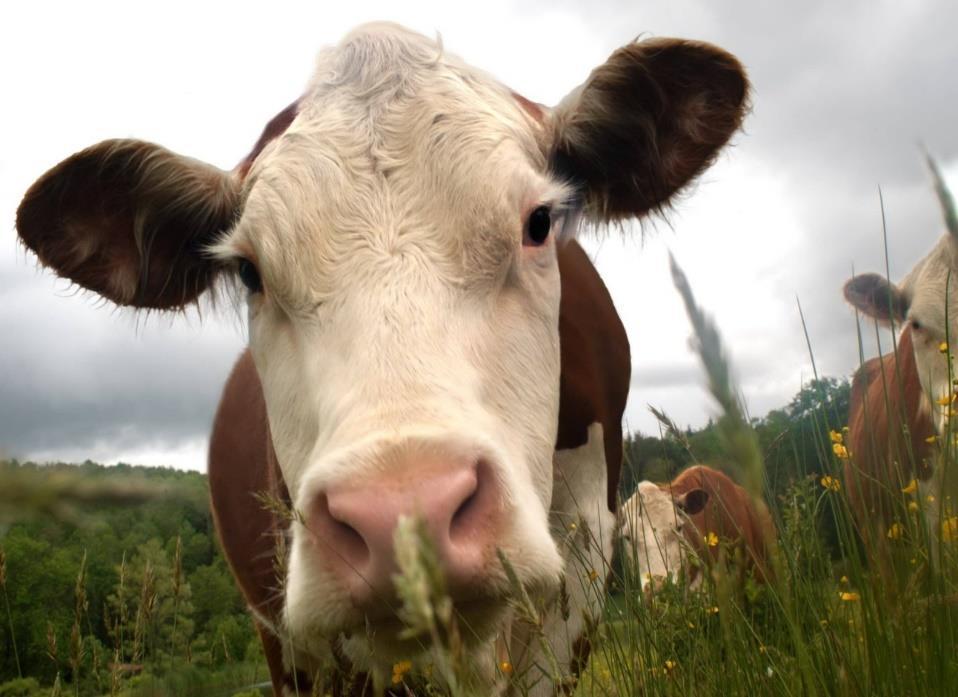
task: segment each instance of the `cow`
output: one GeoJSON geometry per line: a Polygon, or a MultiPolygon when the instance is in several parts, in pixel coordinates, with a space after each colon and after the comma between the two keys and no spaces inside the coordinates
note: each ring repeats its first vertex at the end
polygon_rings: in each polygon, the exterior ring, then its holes
{"type": "MultiPolygon", "coordinates": [[[[942,494],[942,475],[939,466],[938,428],[947,428],[948,406],[938,411],[929,395],[952,392],[951,382],[942,385],[936,382],[937,366],[947,368],[948,358],[941,352],[944,330],[928,285],[915,277],[909,291],[900,290],[880,276],[873,274],[851,278],[844,286],[844,297],[861,312],[883,323],[895,322],[902,328],[894,351],[868,360],[854,374],[850,398],[844,477],[849,505],[864,546],[889,583],[895,580],[888,538],[893,526],[903,524],[905,496],[911,482],[916,480],[923,520],[930,542],[931,559],[937,560],[942,494]],[[921,290],[913,317],[909,320],[909,299],[916,290],[921,290]]],[[[932,269],[943,261],[940,251],[930,255],[932,269]]],[[[944,299],[942,295],[938,301],[944,311],[944,299]]]]}
{"type": "Polygon", "coordinates": [[[701,587],[704,579],[703,569],[710,568],[724,553],[728,561],[737,560],[742,578],[749,573],[758,583],[769,579],[772,549],[777,540],[776,528],[764,502],[753,497],[724,473],[706,465],[692,465],[667,484],[658,484],[646,480],[639,483],[636,492],[622,505],[620,513],[621,543],[625,556],[627,573],[637,573],[642,591],[648,593],[660,587],[670,579],[684,579],[692,590],[701,587]]]}
{"type": "Polygon", "coordinates": [[[743,67],[733,56],[710,44],[660,37],[624,45],[553,109],[528,100],[443,50],[437,42],[395,25],[378,23],[359,27],[321,55],[306,91],[272,120],[249,155],[230,172],[137,140],[109,140],[79,152],[48,171],[27,192],[16,215],[20,240],[57,274],[119,305],[155,311],[183,311],[216,286],[245,290],[249,340],[224,389],[210,441],[209,480],[217,530],[235,577],[255,617],[277,695],[316,690],[334,668],[388,682],[392,664],[401,659],[429,662],[431,646],[402,636],[396,610],[394,534],[401,519],[417,518],[437,559],[470,662],[486,694],[509,692],[520,675],[533,694],[552,694],[588,655],[588,630],[600,611],[612,542],[630,364],[629,343],[608,292],[574,235],[580,223],[613,226],[661,210],[715,159],[747,114],[749,86],[743,67]],[[544,609],[537,626],[515,615],[516,584],[544,609]],[[555,647],[545,661],[538,631],[555,647]]]}

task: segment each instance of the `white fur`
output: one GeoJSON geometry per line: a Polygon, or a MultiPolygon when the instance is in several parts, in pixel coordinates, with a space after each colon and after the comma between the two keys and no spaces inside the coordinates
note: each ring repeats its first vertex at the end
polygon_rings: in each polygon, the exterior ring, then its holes
{"type": "MultiPolygon", "coordinates": [[[[558,404],[559,350],[558,321],[560,287],[554,242],[528,249],[521,244],[523,219],[539,204],[560,208],[569,191],[546,174],[541,128],[501,85],[442,52],[434,42],[390,24],[363,26],[320,56],[316,73],[287,132],[266,148],[249,172],[243,216],[214,250],[221,258],[252,257],[266,289],[249,299],[250,345],[264,391],[274,446],[295,507],[304,511],[319,491],[338,482],[369,476],[390,476],[387,453],[409,440],[464,443],[490,456],[504,499],[507,525],[498,543],[525,585],[554,592],[565,563],[549,527],[558,404]]],[[[291,653],[301,665],[321,663],[329,638],[364,631],[363,618],[324,564],[321,553],[298,522],[293,528],[285,599],[291,653]]],[[[590,453],[582,495],[593,534],[604,534],[602,550],[610,552],[610,520],[592,510],[605,496],[605,459],[590,453]]],[[[346,644],[359,669],[382,669],[374,655],[389,655],[389,640],[377,641],[371,654],[346,644]]],[[[494,594],[507,592],[506,578],[493,558],[486,585],[494,594]]]]}
{"type": "Polygon", "coordinates": [[[691,524],[682,510],[677,507],[671,494],[652,482],[644,481],[639,483],[636,493],[623,504],[621,512],[623,546],[626,560],[639,575],[642,591],[654,582],[679,576],[689,551],[683,531],[684,526],[691,524]]]}

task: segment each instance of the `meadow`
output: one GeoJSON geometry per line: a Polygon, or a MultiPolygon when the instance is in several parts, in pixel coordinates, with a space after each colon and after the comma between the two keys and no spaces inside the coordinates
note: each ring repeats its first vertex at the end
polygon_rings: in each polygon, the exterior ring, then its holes
{"type": "MultiPolygon", "coordinates": [[[[911,481],[891,488],[898,505],[897,521],[884,540],[893,561],[892,576],[879,573],[873,551],[865,548],[850,509],[842,472],[845,459],[854,456],[844,445],[850,394],[848,379],[817,376],[789,404],[758,419],[746,418],[718,331],[696,302],[687,279],[675,268],[676,285],[685,300],[710,391],[720,407],[716,420],[699,430],[681,430],[661,414],[662,432],[655,436],[632,435],[625,444],[627,467],[619,490],[624,500],[641,480],[666,481],[691,462],[704,462],[724,470],[769,505],[780,534],[768,583],[742,577],[729,540],[713,540],[726,553],[722,562],[704,567],[704,588],[692,592],[680,576],[648,596],[639,590],[639,572],[619,554],[591,580],[587,591],[605,598],[604,618],[593,628],[591,658],[578,680],[555,675],[573,695],[722,695],[958,695],[958,518],[945,500],[933,537],[920,522],[925,502],[911,481]]],[[[258,641],[214,536],[204,475],[160,469],[29,464],[10,461],[0,467],[0,697],[64,695],[248,697],[268,693],[268,677],[258,641]]],[[[402,576],[399,584],[406,624],[441,645],[437,666],[400,662],[379,687],[398,695],[470,694],[469,665],[428,553],[412,526],[397,539],[402,576]],[[440,689],[431,678],[438,670],[453,687],[440,689]]],[[[516,587],[515,612],[535,633],[542,608],[516,587]]],[[[955,437],[940,432],[940,466],[948,470],[954,457],[955,437]]],[[[533,676],[516,676],[506,660],[498,670],[518,687],[533,676]]],[[[344,685],[319,682],[315,694],[340,694],[344,685]]]]}

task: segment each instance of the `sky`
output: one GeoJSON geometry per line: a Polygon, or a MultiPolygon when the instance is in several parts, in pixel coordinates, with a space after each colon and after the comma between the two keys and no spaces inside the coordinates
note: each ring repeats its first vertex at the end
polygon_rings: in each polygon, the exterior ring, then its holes
{"type": "MultiPolygon", "coordinates": [[[[740,57],[753,83],[752,111],[730,147],[664,218],[582,238],[612,294],[632,343],[633,373],[626,425],[631,431],[658,432],[649,404],[665,410],[679,425],[701,426],[716,411],[688,342],[689,326],[667,270],[670,249],[685,270],[702,306],[717,320],[749,411],[755,417],[785,404],[814,373],[798,309],[800,301],[817,369],[822,375],[849,376],[860,362],[855,316],[841,298],[841,285],[853,272],[884,270],[883,203],[891,277],[900,279],[932,246],[944,229],[921,154],[922,143],[940,160],[953,187],[958,189],[958,41],[958,4],[944,0],[771,3],[760,0],[555,1],[407,2],[291,3],[202,2],[170,0],[161,4],[45,2],[5,3],[0,13],[0,261],[0,454],[38,460],[126,462],[203,470],[210,423],[224,380],[245,341],[244,312],[228,309],[172,316],[121,311],[43,270],[17,242],[13,219],[21,195],[43,172],[72,153],[106,138],[133,136],[229,169],[247,152],[269,118],[301,93],[319,51],[364,21],[387,19],[442,39],[445,47],[534,101],[554,105],[618,47],[637,37],[673,36],[711,41],[740,57]]],[[[867,355],[876,353],[874,327],[865,327],[867,355]]]]}

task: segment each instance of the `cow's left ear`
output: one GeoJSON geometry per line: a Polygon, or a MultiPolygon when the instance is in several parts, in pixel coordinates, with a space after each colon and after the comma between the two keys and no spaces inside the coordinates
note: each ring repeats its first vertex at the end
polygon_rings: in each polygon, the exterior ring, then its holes
{"type": "Polygon", "coordinates": [[[695,515],[701,512],[705,507],[709,499],[708,492],[700,488],[690,490],[674,499],[675,506],[688,515],[695,515]]]}
{"type": "Polygon", "coordinates": [[[614,52],[607,62],[594,70],[586,82],[565,98],[553,111],[554,141],[551,164],[555,172],[582,187],[588,215],[597,221],[608,222],[644,214],[662,207],[672,195],[703,171],[741,124],[748,107],[749,84],[743,67],[734,56],[710,44],[676,39],[655,39],[633,43],[614,52]]]}

